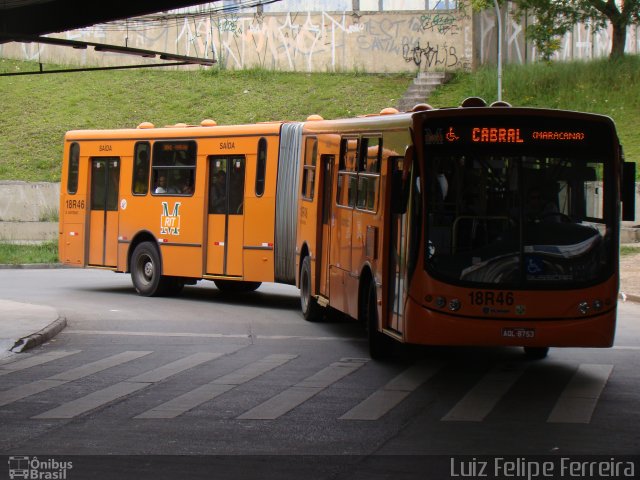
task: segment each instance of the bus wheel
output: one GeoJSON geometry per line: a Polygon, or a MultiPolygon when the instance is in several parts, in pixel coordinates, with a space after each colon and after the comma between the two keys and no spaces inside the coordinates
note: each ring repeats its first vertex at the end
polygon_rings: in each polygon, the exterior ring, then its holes
{"type": "Polygon", "coordinates": [[[131,268],[131,275],[133,284],[139,295],[146,296],[156,296],[162,294],[164,285],[161,281],[161,276],[160,257],[156,247],[150,242],[143,242],[136,247],[132,255],[131,268]]]}
{"type": "Polygon", "coordinates": [[[549,351],[549,347],[524,347],[525,356],[530,359],[542,359],[547,357],[549,351]]]}
{"type": "Polygon", "coordinates": [[[256,290],[261,286],[261,282],[238,281],[232,280],[214,280],[214,283],[218,289],[224,292],[231,293],[247,293],[252,292],[256,290]]]}
{"type": "Polygon", "coordinates": [[[372,359],[383,359],[388,357],[390,345],[389,338],[384,334],[378,331],[377,291],[375,283],[372,279],[369,284],[366,300],[363,303],[364,310],[363,317],[367,330],[369,346],[369,353],[372,359]]]}
{"type": "Polygon", "coordinates": [[[300,274],[300,294],[301,308],[303,316],[307,321],[318,321],[321,317],[320,307],[311,292],[311,261],[310,256],[306,255],[303,261],[300,274]]]}

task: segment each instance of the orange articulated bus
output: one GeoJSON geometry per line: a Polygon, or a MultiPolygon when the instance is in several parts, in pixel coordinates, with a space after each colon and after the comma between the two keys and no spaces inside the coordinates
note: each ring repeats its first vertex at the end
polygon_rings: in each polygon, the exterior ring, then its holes
{"type": "Polygon", "coordinates": [[[546,109],[514,108],[502,103],[489,107],[473,98],[458,108],[433,109],[425,104],[403,114],[387,108],[378,115],[328,121],[314,115],[303,122],[279,122],[222,127],[207,119],[199,126],[176,125],[159,129],[145,122],[135,129],[71,131],[65,137],[60,216],[60,259],[64,264],[129,272],[139,295],[171,295],[202,279],[213,280],[221,290],[253,291],[263,282],[277,282],[299,286],[303,316],[310,321],[321,317],[328,306],[367,324],[371,356],[382,357],[389,351],[389,340],[428,345],[523,346],[530,356],[544,357],[550,346],[609,347],[613,342],[617,309],[619,229],[621,219],[634,219],[635,163],[625,162],[612,119],[598,115],[546,109]]]}

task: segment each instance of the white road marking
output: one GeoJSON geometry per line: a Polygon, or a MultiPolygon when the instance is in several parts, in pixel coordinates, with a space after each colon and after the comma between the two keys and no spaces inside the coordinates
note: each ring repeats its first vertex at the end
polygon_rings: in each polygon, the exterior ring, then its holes
{"type": "Polygon", "coordinates": [[[27,397],[67,383],[99,372],[136,359],[151,353],[151,351],[126,351],[121,353],[54,375],[45,379],[36,381],[7,390],[0,392],[0,406],[6,405],[27,397]]]}
{"type": "Polygon", "coordinates": [[[346,358],[332,364],[313,375],[239,416],[238,419],[270,420],[276,419],[308,400],[332,384],[361,368],[369,360],[365,359],[346,359],[346,358]]]}
{"type": "Polygon", "coordinates": [[[490,412],[504,395],[518,379],[522,374],[524,370],[504,370],[503,367],[498,366],[488,373],[440,420],[445,421],[469,421],[478,422],[483,421],[490,412]]]}
{"type": "Polygon", "coordinates": [[[380,389],[376,391],[363,401],[344,414],[338,419],[345,420],[377,420],[391,410],[436,373],[438,372],[443,365],[439,363],[435,364],[427,362],[422,362],[409,368],[391,380],[380,389]]]}
{"type": "Polygon", "coordinates": [[[568,383],[549,416],[546,422],[553,423],[590,423],[594,411],[601,394],[613,370],[613,365],[591,364],[581,364],[576,372],[568,383]]]}
{"type": "Polygon", "coordinates": [[[72,418],[104,405],[177,374],[223,355],[222,353],[200,352],[178,360],[110,386],[75,400],[66,403],[32,418],[43,419],[65,419],[72,418]]]}
{"type": "Polygon", "coordinates": [[[0,365],[0,376],[13,372],[23,370],[40,365],[81,352],[81,350],[60,350],[56,351],[46,352],[31,357],[0,365]]]}
{"type": "Polygon", "coordinates": [[[219,396],[236,387],[287,363],[297,357],[297,355],[281,354],[273,354],[216,379],[210,382],[149,410],[135,417],[139,419],[160,418],[174,418],[198,406],[219,396]]]}

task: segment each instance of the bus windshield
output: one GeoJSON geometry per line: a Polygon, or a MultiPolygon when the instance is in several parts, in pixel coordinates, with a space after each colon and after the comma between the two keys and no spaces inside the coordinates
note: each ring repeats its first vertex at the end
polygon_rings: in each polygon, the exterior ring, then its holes
{"type": "Polygon", "coordinates": [[[456,148],[449,152],[442,148],[425,149],[427,205],[425,268],[436,278],[463,285],[505,288],[567,288],[596,283],[611,274],[613,267],[612,237],[615,212],[611,212],[606,169],[610,163],[603,154],[579,148],[573,150],[564,148],[554,155],[553,149],[522,149],[456,148]]]}

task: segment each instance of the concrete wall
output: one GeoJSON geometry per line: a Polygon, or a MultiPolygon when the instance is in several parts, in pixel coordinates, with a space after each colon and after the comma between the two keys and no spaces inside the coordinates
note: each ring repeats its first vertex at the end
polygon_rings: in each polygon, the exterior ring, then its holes
{"type": "Polygon", "coordinates": [[[57,213],[59,209],[60,187],[60,183],[48,183],[44,182],[30,183],[19,181],[0,181],[0,221],[11,221],[34,222],[52,220],[57,220],[57,213]]]}
{"type": "MultiPolygon", "coordinates": [[[[66,39],[108,44],[216,59],[222,68],[237,69],[257,67],[291,71],[340,71],[391,72],[470,69],[486,63],[495,64],[497,59],[497,17],[493,9],[473,13],[469,0],[417,0],[392,2],[388,0],[313,2],[295,2],[288,0],[265,6],[263,12],[255,8],[237,12],[220,13],[204,10],[200,13],[165,14],[99,25],[55,35],[66,39]],[[306,7],[311,11],[299,12],[306,7]]],[[[39,44],[8,43],[0,45],[0,57],[12,58],[50,63],[86,66],[107,66],[154,63],[147,59],[105,52],[97,53],[91,48],[82,50],[39,44]]],[[[611,45],[611,28],[597,31],[588,25],[578,25],[562,39],[561,48],[555,56],[557,60],[583,59],[607,56],[611,45]]],[[[511,4],[502,8],[503,38],[503,56],[505,63],[525,63],[535,61],[538,55],[534,47],[525,40],[525,21],[513,16],[511,4]]],[[[631,26],[627,36],[627,53],[640,53],[640,32],[638,26],[631,26]]]]}
{"type": "MultiPolygon", "coordinates": [[[[466,9],[441,12],[323,12],[252,14],[231,13],[216,17],[184,18],[172,18],[156,22],[139,29],[115,30],[108,25],[101,25],[65,33],[57,36],[67,39],[119,45],[206,58],[215,58],[221,67],[231,69],[258,67],[288,71],[339,71],[392,72],[413,71],[417,69],[452,70],[472,67],[472,20],[466,9]]],[[[95,53],[93,49],[80,50],[41,44],[2,44],[0,48],[0,57],[74,65],[96,65],[107,66],[145,63],[145,59],[106,52],[95,53]]]]}
{"type": "Polygon", "coordinates": [[[23,242],[57,240],[58,234],[57,216],[58,218],[60,187],[59,183],[30,183],[18,181],[0,181],[0,241],[23,242]]]}

